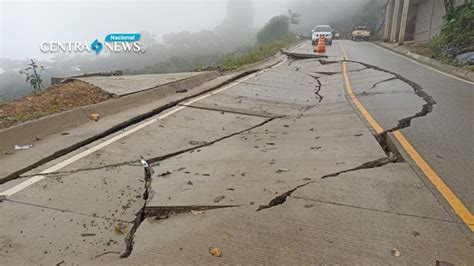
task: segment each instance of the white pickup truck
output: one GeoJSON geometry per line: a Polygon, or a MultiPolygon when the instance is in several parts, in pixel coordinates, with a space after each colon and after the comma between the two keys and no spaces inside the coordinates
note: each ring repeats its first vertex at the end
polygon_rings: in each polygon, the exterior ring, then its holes
{"type": "Polygon", "coordinates": [[[312,45],[314,45],[318,43],[319,39],[320,36],[324,36],[326,39],[326,44],[328,45],[332,45],[332,41],[333,37],[332,34],[332,30],[330,26],[328,25],[317,25],[312,31],[312,45]]]}
{"type": "Polygon", "coordinates": [[[367,27],[363,26],[358,26],[352,31],[352,35],[351,40],[353,41],[357,41],[361,40],[364,41],[368,41],[370,37],[370,31],[367,27]]]}

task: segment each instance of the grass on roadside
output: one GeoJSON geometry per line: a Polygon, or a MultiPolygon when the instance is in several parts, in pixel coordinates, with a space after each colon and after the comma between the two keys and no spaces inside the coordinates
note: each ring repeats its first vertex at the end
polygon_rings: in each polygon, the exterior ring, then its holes
{"type": "Polygon", "coordinates": [[[220,68],[224,70],[229,70],[236,69],[244,65],[254,63],[265,59],[275,54],[283,48],[287,47],[297,42],[298,40],[296,36],[292,34],[287,34],[284,38],[271,42],[263,44],[257,45],[255,47],[241,51],[236,52],[228,55],[219,63],[220,68]]]}
{"type": "Polygon", "coordinates": [[[458,66],[463,66],[467,69],[472,71],[472,66],[465,66],[461,63],[457,61],[455,56],[467,52],[474,51],[474,1],[470,1],[470,2],[458,7],[452,8],[447,12],[443,19],[443,25],[440,33],[431,40],[429,45],[434,58],[442,62],[458,66]]]}

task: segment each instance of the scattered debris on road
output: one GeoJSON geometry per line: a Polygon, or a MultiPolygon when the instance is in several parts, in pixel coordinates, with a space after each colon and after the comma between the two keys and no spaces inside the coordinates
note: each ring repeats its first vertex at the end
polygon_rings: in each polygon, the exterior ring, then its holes
{"type": "Polygon", "coordinates": [[[391,251],[392,256],[399,257],[401,255],[399,250],[397,248],[393,248],[391,251]]]}
{"type": "Polygon", "coordinates": [[[125,234],[127,233],[129,229],[128,230],[128,225],[127,225],[123,223],[119,223],[114,226],[114,228],[116,233],[121,234],[125,234]]]}
{"type": "Polygon", "coordinates": [[[222,256],[222,252],[219,248],[215,247],[211,247],[209,248],[209,252],[212,256],[216,257],[220,257],[222,256]]]}
{"type": "Polygon", "coordinates": [[[90,115],[91,119],[97,122],[100,118],[100,115],[96,113],[91,113],[90,115]]]}

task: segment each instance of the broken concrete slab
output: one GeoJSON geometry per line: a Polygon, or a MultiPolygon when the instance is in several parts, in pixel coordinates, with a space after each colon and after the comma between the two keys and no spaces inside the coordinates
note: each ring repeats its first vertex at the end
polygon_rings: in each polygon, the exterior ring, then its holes
{"type": "MultiPolygon", "coordinates": [[[[384,264],[430,264],[437,260],[463,264],[472,260],[472,248],[454,221],[442,218],[443,210],[434,199],[427,196],[425,191],[406,200],[392,194],[404,189],[416,175],[403,163],[387,172],[381,170],[396,164],[373,164],[378,170],[349,170],[356,168],[371,168],[368,163],[382,159],[388,160],[387,155],[344,97],[341,75],[337,74],[313,78],[308,86],[298,83],[301,77],[295,75],[294,67],[283,64],[264,75],[258,75],[227,90],[206,98],[206,106],[215,106],[216,110],[193,109],[189,108],[176,113],[148,128],[130,135],[88,156],[63,170],[81,169],[94,162],[96,156],[107,165],[117,163],[118,159],[135,157],[142,152],[148,152],[155,172],[149,193],[150,201],[137,214],[138,227],[127,247],[133,247],[132,255],[123,261],[113,256],[104,256],[101,264],[148,264],[159,263],[267,264],[384,264]],[[246,92],[247,105],[234,108],[258,110],[274,114],[287,108],[285,117],[270,119],[219,111],[220,100],[239,95],[246,92]],[[306,96],[314,92],[318,80],[324,99],[320,102],[314,95],[309,109],[298,109],[306,96]],[[229,134],[205,146],[199,146],[216,134],[222,124],[231,124],[229,134]],[[283,202],[258,211],[260,205],[267,204],[283,194],[287,194],[283,202]],[[271,106],[262,95],[269,96],[273,93],[286,95],[273,100],[282,105],[271,106]],[[209,247],[216,247],[223,252],[221,257],[209,255],[209,247]],[[287,90],[265,90],[265,81],[273,87],[288,86],[287,90]],[[342,182],[346,177],[361,178],[360,183],[342,182]],[[347,171],[347,173],[320,180],[325,175],[347,171]],[[165,156],[152,157],[160,154],[162,145],[169,153],[165,156]],[[299,199],[292,197],[304,192],[309,199],[299,199]],[[142,210],[149,210],[149,215],[158,215],[144,219],[142,210]],[[324,201],[312,194],[327,189],[319,195],[326,197],[324,201]],[[428,217],[415,214],[426,202],[427,208],[419,212],[428,217]],[[358,200],[366,209],[351,203],[358,200]],[[394,249],[400,252],[400,256],[391,255],[394,249]],[[351,197],[350,192],[357,192],[360,197],[351,197]],[[255,119],[263,119],[261,123],[254,124],[255,119]],[[166,135],[159,134],[170,127],[166,135]],[[272,83],[272,78],[282,84],[272,83]],[[234,128],[244,128],[241,132],[234,128]],[[328,185],[318,187],[323,182],[328,185]],[[226,115],[225,119],[217,118],[226,115]]],[[[416,187],[406,190],[412,193],[416,187]]]]}
{"type": "MultiPolygon", "coordinates": [[[[327,174],[359,166],[365,162],[385,157],[385,154],[369,131],[350,107],[347,101],[341,102],[340,97],[336,97],[342,90],[334,80],[342,76],[333,76],[329,86],[324,87],[326,93],[334,96],[329,97],[333,105],[326,103],[307,111],[295,109],[285,111],[290,114],[298,113],[301,115],[278,118],[264,125],[202,149],[198,153],[190,152],[162,161],[155,171],[173,173],[169,178],[158,178],[152,185],[156,195],[146,207],[165,206],[182,206],[195,204],[212,205],[214,198],[222,194],[226,196],[222,204],[265,204],[276,195],[304,182],[306,179],[319,178],[327,174]],[[276,173],[279,168],[290,169],[278,174],[276,173]],[[234,190],[227,190],[230,186],[234,190]],[[188,185],[189,180],[193,185],[188,185]]],[[[209,106],[211,103],[222,104],[226,96],[239,95],[250,88],[253,93],[266,95],[265,88],[246,84],[241,84],[225,92],[223,96],[218,94],[204,100],[209,106]]],[[[254,96],[251,102],[247,102],[247,108],[269,108],[264,110],[269,112],[282,111],[277,104],[265,106],[266,102],[254,96]]],[[[294,97],[299,98],[315,89],[307,86],[290,92],[294,97]]],[[[262,82],[265,75],[257,75],[258,82],[262,82]]],[[[282,102],[285,102],[284,97],[279,96],[282,102]]]]}
{"type": "MultiPolygon", "coordinates": [[[[119,110],[113,109],[113,115],[107,116],[108,120],[113,123],[106,123],[103,118],[99,126],[95,123],[91,124],[87,116],[87,126],[82,126],[74,129],[69,125],[65,123],[57,123],[54,125],[61,125],[63,130],[66,129],[74,134],[67,134],[73,136],[72,145],[69,136],[66,143],[63,137],[58,140],[57,136],[52,136],[50,132],[56,132],[58,128],[53,129],[49,128],[47,132],[38,131],[36,126],[30,123],[29,126],[34,126],[36,130],[25,130],[19,127],[15,129],[24,132],[35,132],[35,136],[39,135],[44,142],[39,144],[40,148],[36,144],[33,152],[16,154],[7,156],[3,153],[0,154],[0,162],[5,163],[0,169],[1,183],[13,180],[23,174],[63,155],[71,152],[96,140],[109,135],[117,131],[146,118],[181,101],[213,90],[237,79],[263,69],[269,68],[285,59],[281,54],[277,54],[260,62],[245,66],[238,70],[223,75],[207,82],[205,82],[218,74],[214,71],[206,72],[204,74],[185,80],[185,84],[195,88],[185,93],[167,95],[162,89],[157,94],[154,90],[144,92],[142,96],[138,96],[141,103],[125,110],[119,109],[127,106],[121,104],[117,104],[119,110]],[[197,81],[199,84],[192,83],[197,81]]],[[[8,139],[11,142],[2,142],[3,146],[0,150],[8,150],[12,144],[17,143],[17,138],[24,139],[32,139],[33,137],[29,135],[25,136],[17,134],[13,131],[4,132],[0,131],[4,139],[8,139]]],[[[130,97],[133,104],[133,99],[137,99],[136,95],[130,95],[123,98],[130,97]]],[[[79,119],[66,119],[69,121],[75,121],[76,124],[79,119]]],[[[52,117],[58,119],[57,115],[52,117]]]]}
{"type": "Polygon", "coordinates": [[[195,83],[195,89],[185,94],[175,94],[167,95],[166,88],[144,92],[146,95],[136,94],[86,107],[73,110],[43,118],[0,131],[0,137],[5,140],[0,145],[1,152],[0,156],[0,183],[15,179],[20,175],[45,163],[79,148],[96,140],[125,128],[159,112],[169,105],[216,88],[229,81],[239,77],[243,73],[234,73],[222,76],[206,83],[205,80],[215,77],[216,73],[204,76],[200,75],[186,81],[188,83],[195,83]],[[32,149],[20,152],[5,153],[11,151],[16,143],[30,143],[39,138],[32,149]],[[95,122],[89,118],[89,112],[98,112],[101,116],[100,122],[95,122]],[[68,135],[62,135],[65,131],[68,135]]]}

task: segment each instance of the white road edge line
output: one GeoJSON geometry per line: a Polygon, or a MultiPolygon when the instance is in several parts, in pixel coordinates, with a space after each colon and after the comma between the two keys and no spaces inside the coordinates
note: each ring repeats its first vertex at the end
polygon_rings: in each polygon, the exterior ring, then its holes
{"type": "MultiPolygon", "coordinates": [[[[186,106],[228,89],[235,86],[268,70],[269,69],[265,69],[240,79],[222,88],[191,100],[178,107],[174,107],[169,111],[152,119],[142,123],[126,131],[103,142],[97,145],[77,154],[42,171],[38,174],[5,191],[0,193],[1,196],[9,197],[38,182],[42,180],[46,177],[44,174],[52,173],[61,169],[113,143],[152,124],[186,108],[186,106]]],[[[287,57],[283,55],[279,58],[284,58],[283,61],[271,67],[272,69],[281,65],[287,61],[287,57]]],[[[296,46],[292,51],[298,49],[301,45],[296,46]]]]}
{"type": "Polygon", "coordinates": [[[397,53],[387,49],[388,48],[384,48],[372,43],[369,43],[372,45],[387,52],[403,58],[411,62],[424,67],[431,70],[442,74],[447,76],[464,82],[470,84],[474,85],[474,82],[469,81],[453,75],[439,70],[422,63],[419,62],[413,59],[403,55],[397,53]]]}

